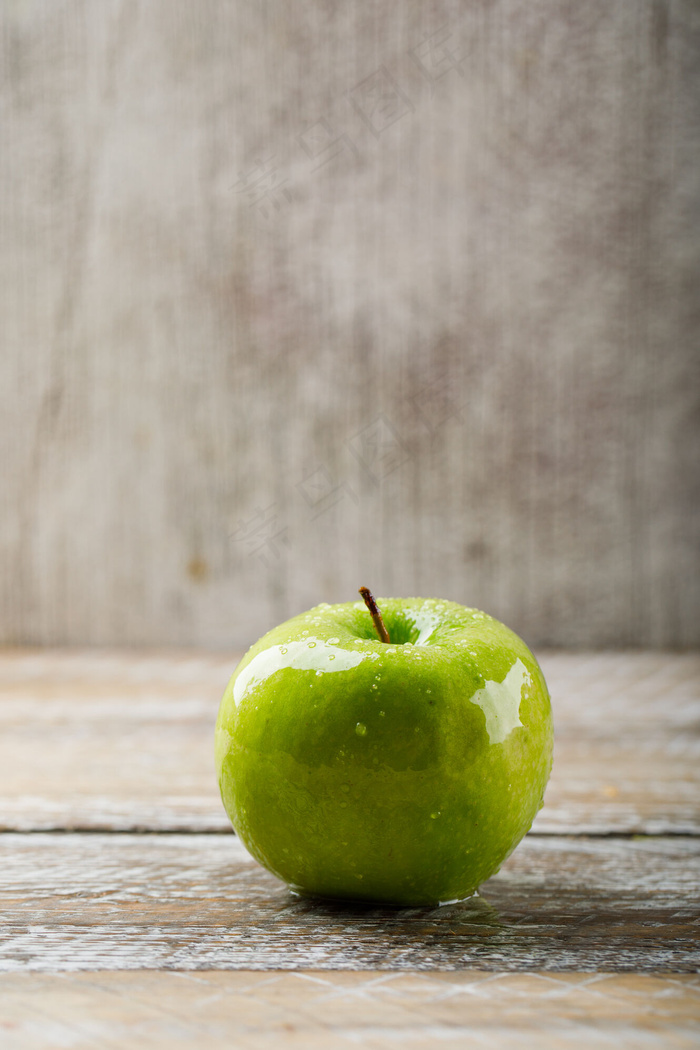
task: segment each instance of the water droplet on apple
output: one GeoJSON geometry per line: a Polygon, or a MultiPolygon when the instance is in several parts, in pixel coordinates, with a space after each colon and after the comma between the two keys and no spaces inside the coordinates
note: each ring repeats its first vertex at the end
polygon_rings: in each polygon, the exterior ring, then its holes
{"type": "Polygon", "coordinates": [[[385,716],[385,713],[382,709],[379,713],[380,718],[385,716]]]}
{"type": "Polygon", "coordinates": [[[281,647],[280,650],[281,654],[286,654],[288,651],[286,647],[281,647]]]}
{"type": "Polygon", "coordinates": [[[308,648],[312,648],[316,647],[316,643],[312,641],[308,643],[308,648]]]}
{"type": "Polygon", "coordinates": [[[430,818],[433,819],[437,819],[440,815],[440,811],[438,811],[430,814],[430,818]]]}
{"type": "Polygon", "coordinates": [[[335,655],[334,654],[330,654],[329,656],[329,660],[333,660],[335,659],[335,655]]]}
{"type": "Polygon", "coordinates": [[[355,728],[355,731],[358,736],[364,737],[367,732],[367,728],[365,724],[358,722],[355,728]]]}
{"type": "Polygon", "coordinates": [[[377,688],[378,688],[376,684],[374,684],[371,686],[372,690],[377,690],[377,688]]]}
{"type": "Polygon", "coordinates": [[[328,639],[328,644],[335,645],[339,643],[339,638],[335,637],[328,639]]]}

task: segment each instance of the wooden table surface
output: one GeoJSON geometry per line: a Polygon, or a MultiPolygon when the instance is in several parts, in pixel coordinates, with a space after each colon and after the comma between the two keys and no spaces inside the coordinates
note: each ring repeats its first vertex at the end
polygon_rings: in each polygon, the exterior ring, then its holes
{"type": "Polygon", "coordinates": [[[700,1037],[700,654],[539,654],[553,697],[556,731],[555,764],[546,799],[532,831],[497,875],[469,902],[434,910],[355,907],[297,899],[251,859],[231,832],[220,803],[213,770],[213,726],[219,700],[237,657],[216,655],[3,650],[0,661],[0,1048],[101,1047],[428,1047],[698,1047],[700,1037]]]}

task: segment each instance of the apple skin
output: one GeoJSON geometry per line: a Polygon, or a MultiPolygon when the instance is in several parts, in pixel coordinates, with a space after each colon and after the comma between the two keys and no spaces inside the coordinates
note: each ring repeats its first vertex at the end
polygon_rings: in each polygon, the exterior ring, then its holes
{"type": "Polygon", "coordinates": [[[541,805],[552,762],[553,736],[550,696],[538,662],[523,641],[499,621],[478,610],[447,601],[411,598],[377,600],[392,643],[380,642],[365,603],[322,604],[275,627],[250,648],[237,667],[222,699],[216,729],[216,764],[222,800],[234,828],[252,857],[296,891],[308,895],[410,906],[435,905],[467,898],[496,871],[525,835],[541,805]]]}

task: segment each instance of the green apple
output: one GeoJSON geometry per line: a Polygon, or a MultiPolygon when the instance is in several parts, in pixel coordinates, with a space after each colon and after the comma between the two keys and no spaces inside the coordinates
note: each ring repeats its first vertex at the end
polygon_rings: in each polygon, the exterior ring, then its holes
{"type": "Polygon", "coordinates": [[[535,657],[517,635],[486,613],[448,601],[409,598],[378,600],[390,641],[381,641],[365,603],[322,604],[274,628],[249,649],[237,667],[222,699],[216,729],[216,764],[223,803],[234,828],[253,857],[298,893],[408,905],[433,905],[467,898],[496,871],[529,829],[542,801],[552,762],[553,735],[549,691],[535,657]]]}

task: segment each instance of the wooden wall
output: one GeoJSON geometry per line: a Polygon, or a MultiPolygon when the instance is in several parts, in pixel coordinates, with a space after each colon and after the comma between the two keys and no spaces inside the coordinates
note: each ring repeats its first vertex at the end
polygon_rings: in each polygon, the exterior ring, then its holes
{"type": "Polygon", "coordinates": [[[503,619],[537,646],[694,646],[700,643],[698,520],[700,9],[692,0],[439,2],[179,0],[7,0],[0,6],[0,474],[0,642],[245,646],[273,624],[318,602],[353,600],[361,583],[382,595],[441,596],[481,607],[503,619]]]}

